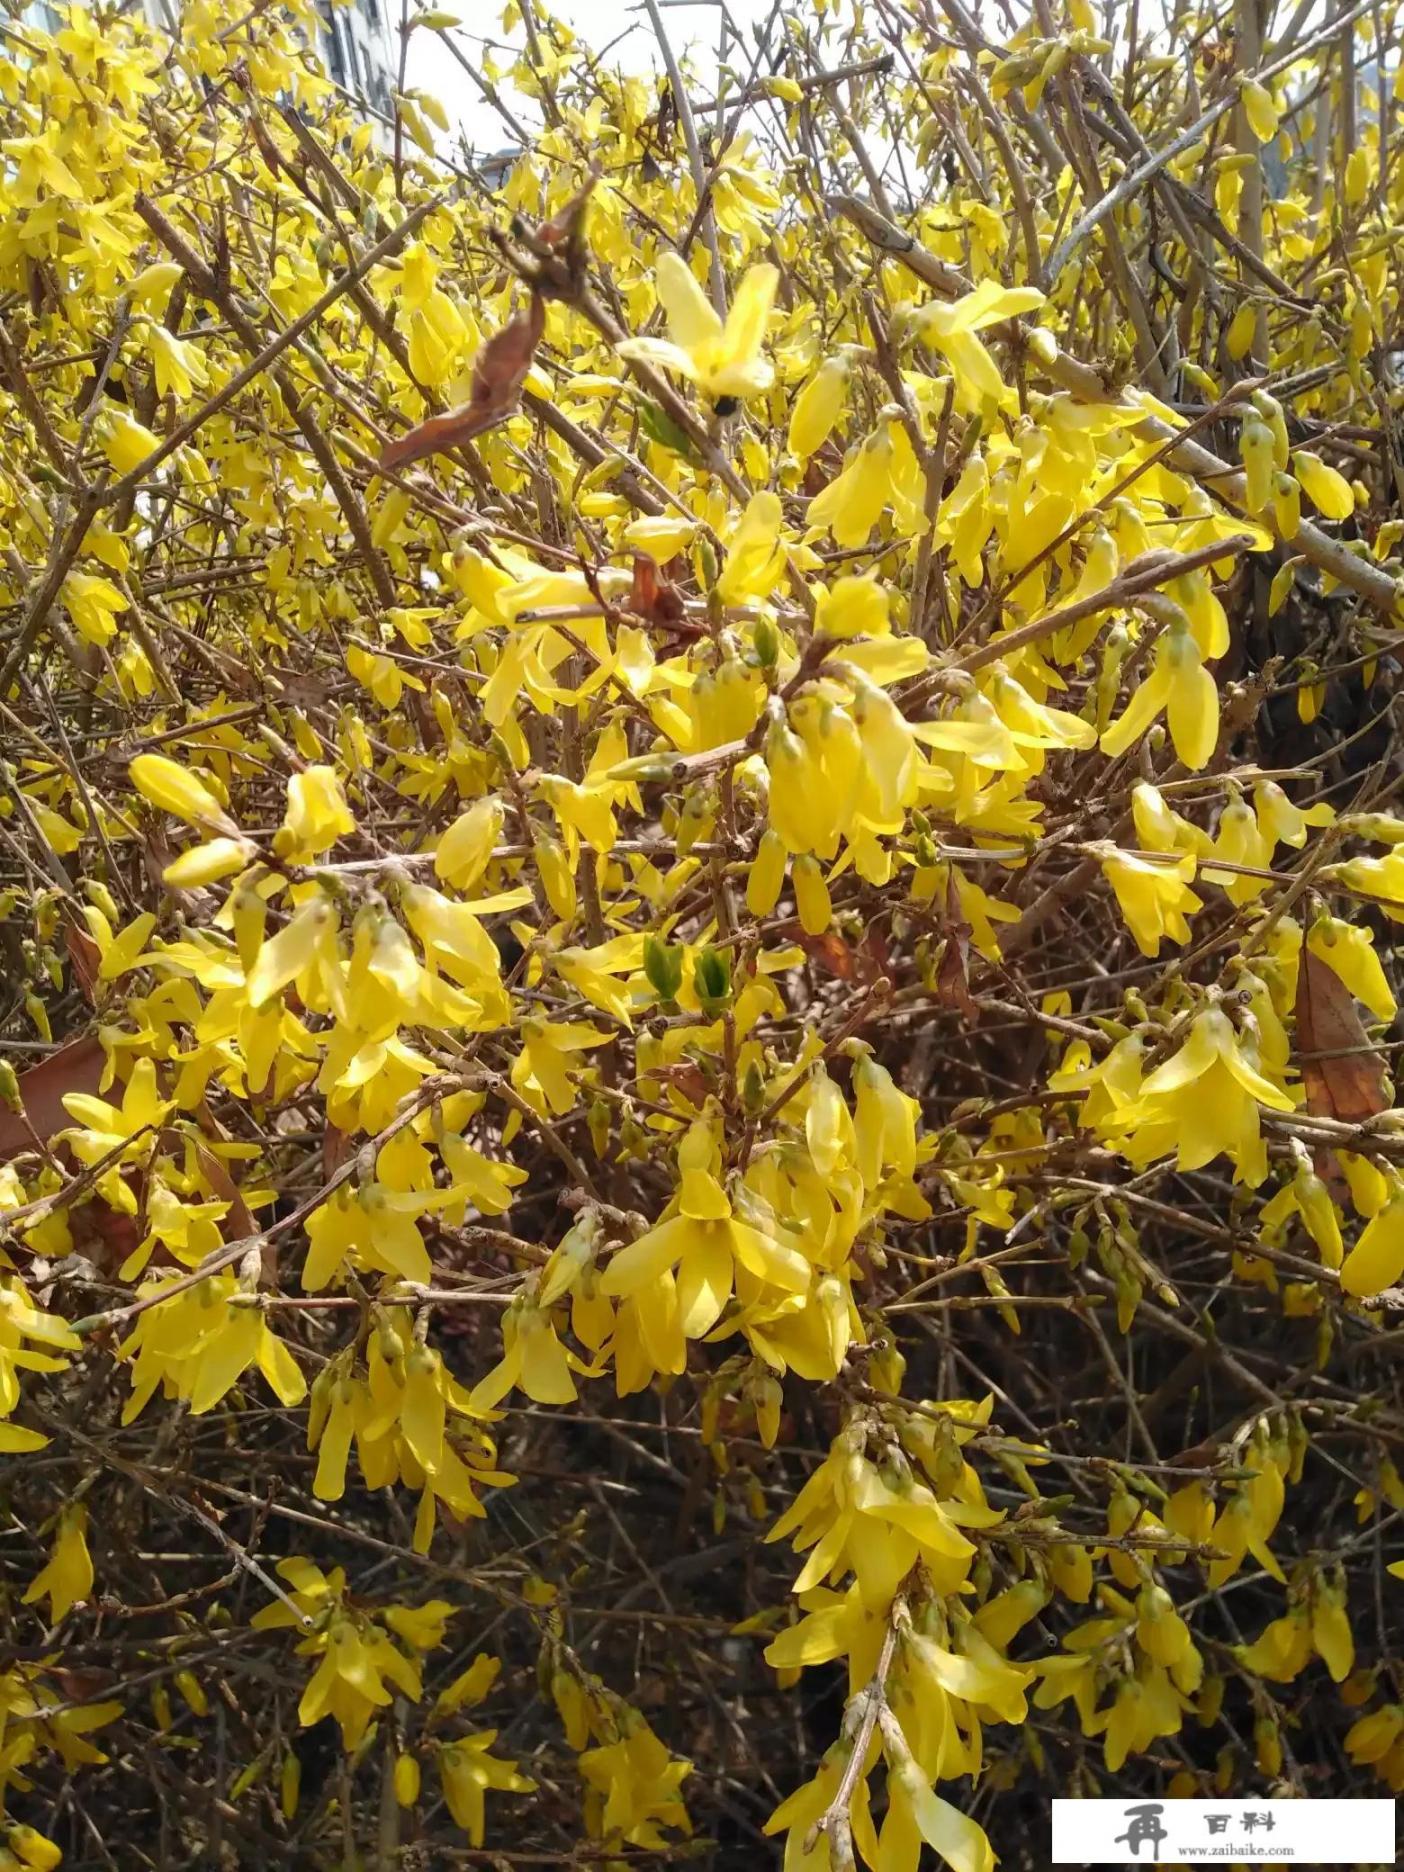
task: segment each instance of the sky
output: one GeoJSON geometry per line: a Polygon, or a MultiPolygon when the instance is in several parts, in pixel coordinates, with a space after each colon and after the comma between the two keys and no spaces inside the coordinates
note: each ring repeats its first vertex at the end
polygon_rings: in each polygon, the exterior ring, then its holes
{"type": "MultiPolygon", "coordinates": [[[[407,85],[438,97],[452,121],[479,153],[490,153],[511,143],[510,134],[434,33],[416,32],[412,39],[407,85]]],[[[640,74],[659,68],[658,52],[645,7],[625,0],[555,0],[550,10],[569,25],[596,54],[616,40],[607,62],[617,69],[640,74]]],[[[716,72],[720,17],[716,0],[687,0],[686,5],[663,0],[663,21],[676,54],[692,49],[691,65],[698,84],[709,92],[716,72]]],[[[509,36],[500,30],[501,3],[482,13],[447,0],[429,2],[472,18],[478,34],[462,29],[455,36],[462,51],[471,60],[480,50],[484,30],[498,48],[523,44],[520,25],[509,36]]],[[[744,48],[730,50],[729,61],[747,70],[754,47],[754,29],[770,12],[770,0],[726,0],[727,11],[734,26],[746,35],[744,48]]],[[[529,126],[537,120],[529,105],[504,86],[503,97],[529,126]]],[[[511,62],[508,52],[497,50],[497,62],[504,66],[511,62]]]]}

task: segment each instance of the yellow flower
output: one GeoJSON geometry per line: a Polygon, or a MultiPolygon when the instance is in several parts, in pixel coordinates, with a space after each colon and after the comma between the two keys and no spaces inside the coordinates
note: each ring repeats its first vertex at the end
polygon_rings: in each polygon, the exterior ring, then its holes
{"type": "Polygon", "coordinates": [[[1349,482],[1312,452],[1302,449],[1293,454],[1292,465],[1295,476],[1319,512],[1327,519],[1344,520],[1353,514],[1355,507],[1354,495],[1349,482]]]}
{"type": "Polygon", "coordinates": [[[843,470],[810,502],[807,518],[810,528],[829,528],[840,547],[856,547],[865,543],[885,508],[893,500],[896,447],[892,424],[884,423],[851,452],[843,470]]]}
{"type": "Polygon", "coordinates": [[[992,278],[982,281],[972,292],[949,304],[928,305],[920,315],[923,332],[944,355],[955,379],[959,407],[977,414],[986,401],[1000,401],[1008,394],[990,355],[975,333],[992,325],[1013,319],[1044,304],[1044,295],[1033,287],[1007,288],[992,278]]]}
{"type": "MultiPolygon", "coordinates": [[[[18,1275],[0,1275],[0,1418],[8,1417],[20,1399],[19,1370],[54,1372],[64,1370],[68,1361],[57,1353],[79,1350],[82,1343],[65,1321],[34,1306],[28,1292],[18,1275]],[[51,1349],[41,1352],[25,1345],[26,1338],[51,1349]]],[[[0,1423],[0,1447],[11,1453],[42,1447],[47,1439],[32,1431],[0,1423]]]]}
{"type": "Polygon", "coordinates": [[[7,1824],[3,1836],[4,1844],[23,1867],[30,1868],[32,1872],[50,1872],[61,1864],[62,1854],[60,1848],[34,1828],[24,1823],[7,1824]]]}
{"type": "Polygon", "coordinates": [[[1101,734],[1102,752],[1114,756],[1123,753],[1141,736],[1164,709],[1177,756],[1194,771],[1206,766],[1217,744],[1219,727],[1219,699],[1215,682],[1202,663],[1200,649],[1187,623],[1176,622],[1167,628],[1157,644],[1155,666],[1150,676],[1135,689],[1121,717],[1101,734]]]}
{"type": "Polygon", "coordinates": [[[838,579],[819,595],[816,606],[815,631],[843,639],[884,636],[890,632],[888,590],[873,577],[864,575],[848,575],[838,579]]]}
{"type": "Polygon", "coordinates": [[[792,407],[786,445],[792,455],[805,461],[822,447],[846,408],[848,394],[849,366],[846,358],[838,355],[826,358],[815,375],[803,386],[792,407]]]}
{"type": "Polygon", "coordinates": [[[475,1414],[490,1411],[515,1385],[537,1403],[558,1405],[572,1403],[578,1394],[570,1369],[573,1363],[579,1366],[559,1340],[551,1310],[536,1305],[529,1296],[521,1296],[507,1309],[503,1319],[504,1358],[470,1392],[470,1401],[475,1414]]]}
{"type": "Polygon", "coordinates": [[[1144,1038],[1139,1034],[1133,1033],[1120,1039],[1101,1062],[1093,1063],[1087,1042],[1076,1041],[1068,1049],[1061,1067],[1049,1076],[1050,1091],[1083,1092],[1082,1122],[1086,1127],[1095,1129],[1135,1102],[1140,1090],[1143,1074],[1144,1038]]]}
{"type": "Polygon", "coordinates": [[[622,357],[663,367],[691,379],[714,404],[742,400],[768,388],[774,377],[774,367],[762,353],[767,324],[779,281],[778,269],[766,262],[750,269],[738,286],[725,324],[707,299],[687,262],[675,252],[665,252],[658,261],[655,277],[658,298],[668,316],[671,340],[640,336],[626,339],[616,347],[622,357]]]}
{"type": "MultiPolygon", "coordinates": [[[[208,384],[208,372],[199,348],[192,343],[181,340],[153,318],[144,322],[143,338],[155,372],[158,395],[165,396],[168,392],[180,397],[189,396],[193,386],[208,384]]],[[[158,445],[158,439],[152,437],[152,446],[158,445]]]]}
{"type": "Polygon", "coordinates": [[[1174,1148],[1181,1169],[1198,1169],[1224,1151],[1235,1155],[1242,1164],[1258,1149],[1258,1105],[1281,1111],[1292,1111],[1293,1100],[1252,1065],[1222,1008],[1209,1007],[1195,1018],[1184,1046],[1143,1081],[1137,1101],[1108,1122],[1121,1132],[1144,1132],[1143,1148],[1155,1155],[1174,1148]]]}
{"type": "Polygon", "coordinates": [[[1379,1762],[1394,1746],[1404,1732],[1404,1707],[1395,1704],[1384,1706],[1358,1719],[1347,1733],[1344,1745],[1352,1761],[1359,1763],[1379,1762]]]}
{"type": "Polygon", "coordinates": [[[1397,1011],[1395,999],[1375,948],[1373,935],[1369,929],[1327,914],[1315,919],[1307,934],[1307,948],[1334,971],[1354,995],[1382,1022],[1392,1022],[1397,1011]]]}
{"type": "Polygon", "coordinates": [[[94,1572],[86,1541],[87,1508],[77,1504],[61,1514],[53,1551],[47,1564],[33,1579],[23,1595],[23,1603],[32,1604],[46,1595],[50,1601],[49,1621],[56,1626],[72,1607],[90,1596],[94,1581],[94,1572]]]}
{"type": "Polygon", "coordinates": [[[79,632],[87,641],[101,647],[110,642],[115,633],[117,617],[128,609],[128,601],[110,581],[100,576],[70,571],[62,584],[62,601],[79,632]]]}
{"type": "Polygon", "coordinates": [[[1346,1292],[1358,1297],[1379,1293],[1393,1285],[1404,1271],[1404,1189],[1396,1184],[1386,1204],[1369,1222],[1341,1267],[1341,1284],[1346,1292]]]}
{"type": "Polygon", "coordinates": [[[1355,1646],[1347,1609],[1346,1587],[1343,1573],[1338,1569],[1333,1578],[1319,1577],[1315,1580],[1311,1603],[1310,1627],[1312,1646],[1326,1664],[1333,1681],[1340,1683],[1350,1676],[1355,1660],[1355,1646]]]}
{"type": "Polygon", "coordinates": [[[700,1120],[690,1128],[677,1152],[681,1181],[675,1213],[614,1254],[602,1278],[599,1290],[609,1298],[627,1298],[676,1278],[679,1329],[688,1338],[702,1337],[715,1325],[736,1284],[738,1271],[790,1293],[804,1293],[810,1284],[811,1266],[803,1254],[762,1230],[736,1218],[730,1200],[713,1171],[719,1156],[710,1126],[700,1120]]]}
{"type": "Polygon", "coordinates": [[[677,1791],[691,1770],[691,1762],[673,1757],[652,1729],[634,1711],[625,1714],[629,1729],[623,1738],[580,1754],[577,1765],[591,1792],[587,1799],[587,1826],[593,1838],[615,1839],[652,1850],[662,1850],[666,1843],[660,1828],[669,1827],[691,1833],[690,1818],[677,1791]]]}
{"type": "Polygon", "coordinates": [[[1390,920],[1404,923],[1404,847],[1396,847],[1381,858],[1355,858],[1338,867],[1328,867],[1323,874],[1324,879],[1332,881],[1337,879],[1353,890],[1379,901],[1390,920]]]}
{"type": "MultiPolygon", "coordinates": [[[[831,1872],[832,1867],[827,1836],[820,1838],[812,1852],[805,1849],[807,1837],[830,1807],[839,1789],[848,1760],[848,1751],[838,1744],[826,1753],[815,1776],[792,1792],[772,1813],[763,1830],[767,1836],[783,1831],[787,1834],[782,1872],[831,1872]]],[[[850,1818],[854,1843],[862,1857],[860,1863],[870,1866],[878,1864],[878,1841],[871,1817],[868,1778],[860,1774],[853,1785],[850,1818]]]]}
{"type": "Polygon", "coordinates": [[[104,410],[99,428],[99,439],[104,452],[118,472],[125,475],[133,471],[160,446],[161,438],[125,410],[109,404],[104,410]]]}
{"type": "Polygon", "coordinates": [[[1245,115],[1253,132],[1259,143],[1269,143],[1277,133],[1278,116],[1271,94],[1265,86],[1252,78],[1241,81],[1240,94],[1245,115]]]}
{"type": "Polygon", "coordinates": [[[1332,824],[1336,816],[1332,807],[1324,801],[1303,809],[1295,805],[1276,781],[1260,780],[1254,783],[1254,800],[1258,823],[1265,838],[1272,844],[1283,843],[1300,850],[1306,843],[1310,827],[1332,824]]]}
{"type": "Polygon", "coordinates": [[[284,823],[275,836],[275,848],[279,855],[297,862],[304,862],[325,850],[339,839],[355,831],[356,823],[347,803],[342,781],[333,768],[325,765],[313,765],[289,778],[284,823]]]}
{"type": "Polygon", "coordinates": [[[149,1303],[126,1340],[118,1347],[118,1356],[132,1364],[132,1392],[121,1415],[124,1423],[134,1422],[160,1384],[166,1396],[186,1400],[193,1414],[203,1414],[218,1405],[252,1365],[257,1368],[284,1405],[299,1404],[306,1395],[307,1383],[287,1347],[272,1333],[252,1294],[241,1291],[235,1274],[211,1275],[196,1285],[162,1301],[161,1289],[172,1282],[165,1276],[142,1287],[138,1295],[149,1303]]]}
{"type": "Polygon", "coordinates": [[[726,558],[717,585],[718,594],[725,603],[736,604],[768,596],[785,572],[786,558],[780,543],[782,523],[782,506],[776,494],[766,492],[752,496],[726,539],[726,558]]]}
{"type": "Polygon", "coordinates": [[[144,798],[161,810],[188,821],[227,835],[236,835],[237,829],[223,805],[210,787],[189,769],[162,755],[144,754],[133,758],[129,770],[132,781],[144,798]]]}
{"type": "Polygon", "coordinates": [[[823,1462],[766,1537],[772,1541],[793,1534],[795,1551],[811,1550],[793,1590],[798,1594],[853,1570],[863,1607],[886,1606],[905,1574],[919,1558],[939,1591],[957,1592],[968,1572],[976,1551],[960,1527],[986,1527],[1003,1518],[980,1503],[958,1498],[943,1500],[918,1475],[907,1472],[884,1477],[864,1453],[865,1438],[861,1425],[853,1424],[840,1434],[823,1462]]]}
{"type": "Polygon", "coordinates": [[[455,1822],[466,1831],[473,1847],[482,1847],[485,1831],[485,1794],[487,1790],[526,1793],[535,1791],[536,1783],[518,1772],[515,1762],[489,1753],[498,1732],[494,1729],[478,1732],[439,1747],[438,1765],[446,1803],[455,1822]]]}
{"type": "Polygon", "coordinates": [[[1339,1214],[1326,1186],[1307,1165],[1302,1164],[1293,1179],[1262,1207],[1259,1219],[1264,1238],[1272,1245],[1280,1245],[1284,1232],[1284,1225],[1292,1215],[1299,1215],[1321,1255],[1323,1266],[1338,1269],[1342,1266],[1343,1249],[1339,1214]]]}
{"type": "Polygon", "coordinates": [[[173,1108],[172,1101],[159,1097],[155,1064],[149,1059],[138,1059],[132,1067],[120,1108],[90,1093],[68,1093],[63,1095],[64,1108],[81,1129],[65,1134],[75,1154],[83,1163],[96,1163],[130,1142],[144,1140],[148,1146],[155,1144],[155,1133],[173,1108]]]}
{"type": "MultiPolygon", "coordinates": [[[[1273,854],[1271,843],[1262,835],[1257,817],[1237,792],[1231,789],[1221,815],[1211,854],[1236,865],[1262,870],[1270,867],[1273,854]]],[[[1206,866],[1203,873],[1205,881],[1222,887],[1231,901],[1240,906],[1254,900],[1266,890],[1269,880],[1234,871],[1227,872],[1206,866]]]]}
{"type": "Polygon", "coordinates": [[[584,1022],[557,1022],[529,1019],[520,1024],[521,1048],[511,1072],[512,1083],[534,1108],[562,1115],[578,1104],[579,1090],[572,1075],[583,1070],[583,1062],[577,1063],[577,1055],[606,1043],[610,1035],[584,1022]]]}
{"type": "Polygon", "coordinates": [[[894,1768],[888,1779],[888,1809],[879,1838],[875,1872],[917,1872],[923,1842],[932,1849],[952,1872],[995,1872],[995,1856],[983,1829],[954,1805],[935,1794],[914,1762],[907,1758],[894,1768]]]}
{"type": "Polygon", "coordinates": [[[435,873],[443,881],[460,890],[471,890],[486,869],[502,829],[504,816],[501,804],[493,797],[477,802],[457,818],[442,835],[435,850],[435,873]]]}
{"type": "Polygon", "coordinates": [[[1191,854],[1166,862],[1158,862],[1115,851],[1102,858],[1102,868],[1114,890],[1122,913],[1143,955],[1156,956],[1165,937],[1181,945],[1192,938],[1188,917],[1203,907],[1201,899],[1188,887],[1196,871],[1196,860],[1191,854]]]}

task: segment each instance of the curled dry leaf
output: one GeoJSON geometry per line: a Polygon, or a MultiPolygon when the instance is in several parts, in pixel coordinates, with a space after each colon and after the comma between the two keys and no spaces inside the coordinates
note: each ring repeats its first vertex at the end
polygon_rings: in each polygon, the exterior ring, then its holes
{"type": "MultiPolygon", "coordinates": [[[[257,1224],[226,1163],[211,1149],[203,1144],[196,1144],[195,1148],[202,1174],[216,1195],[230,1205],[219,1226],[226,1243],[250,1239],[258,1234],[257,1224]]],[[[269,1286],[276,1285],[278,1273],[277,1243],[264,1239],[260,1252],[260,1276],[262,1284],[269,1286]]]]}
{"type": "Polygon", "coordinates": [[[941,1005],[956,1008],[973,1021],[978,1017],[978,1010],[969,989],[968,962],[971,931],[963,910],[954,878],[948,879],[944,921],[946,933],[936,976],[936,996],[941,1005]]]}
{"type": "Polygon", "coordinates": [[[540,225],[536,237],[539,244],[550,249],[577,249],[584,239],[585,212],[596,183],[596,177],[592,174],[580,189],[551,218],[540,225]]]}
{"type": "Polygon", "coordinates": [[[633,559],[631,587],[628,609],[648,624],[665,629],[675,629],[683,621],[685,613],[683,601],[677,587],[663,577],[655,560],[647,554],[636,554],[633,559]]]}
{"type": "Polygon", "coordinates": [[[545,309],[541,295],[533,293],[527,309],[485,343],[476,361],[470,399],[454,409],[421,422],[381,450],[380,466],[389,469],[406,466],[426,457],[454,449],[504,420],[514,409],[544,329],[545,309]]]}
{"type": "Polygon", "coordinates": [[[27,1124],[20,1114],[0,1109],[0,1162],[8,1161],[22,1151],[35,1149],[35,1137],[45,1144],[55,1133],[73,1123],[61,1102],[65,1094],[98,1092],[105,1059],[104,1049],[96,1035],[78,1038],[60,1047],[18,1077],[18,1088],[27,1124]]]}
{"type": "Polygon", "coordinates": [[[1309,1113],[1357,1124],[1390,1107],[1384,1088],[1384,1063],[1379,1053],[1372,1048],[1351,992],[1328,964],[1304,947],[1301,953],[1296,1003],[1297,1041],[1309,1113]]]}
{"type": "Polygon", "coordinates": [[[63,930],[65,947],[75,980],[88,1003],[95,1004],[101,958],[101,954],[97,944],[87,930],[70,915],[64,917],[63,930]]]}
{"type": "Polygon", "coordinates": [[[795,924],[795,938],[803,947],[811,960],[826,973],[840,980],[852,980],[856,972],[854,953],[842,936],[831,930],[812,936],[795,924]]]}

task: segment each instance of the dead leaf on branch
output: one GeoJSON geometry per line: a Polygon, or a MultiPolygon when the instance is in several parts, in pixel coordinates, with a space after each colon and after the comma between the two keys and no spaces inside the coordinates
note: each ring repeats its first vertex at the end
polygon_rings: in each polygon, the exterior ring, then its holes
{"type": "Polygon", "coordinates": [[[674,630],[684,621],[685,611],[682,598],[676,586],[663,577],[655,560],[647,554],[635,554],[632,565],[631,590],[627,608],[646,623],[659,629],[674,630]]]}
{"type": "Polygon", "coordinates": [[[74,979],[89,1005],[95,1005],[97,997],[97,986],[100,976],[101,951],[90,933],[71,914],[65,916],[63,924],[64,942],[74,979]]]}
{"type": "Polygon", "coordinates": [[[0,1110],[0,1162],[6,1162],[21,1152],[35,1149],[35,1137],[45,1144],[55,1133],[73,1124],[61,1101],[69,1093],[97,1093],[106,1059],[101,1041],[94,1035],[80,1038],[63,1045],[17,1077],[19,1094],[28,1126],[18,1113],[0,1110]]]}
{"type": "Polygon", "coordinates": [[[944,1006],[956,1008],[972,1021],[978,1019],[978,1009],[969,989],[969,953],[971,929],[964,913],[955,879],[948,876],[944,921],[946,932],[936,974],[935,988],[937,1002],[944,1006]]]}
{"type": "Polygon", "coordinates": [[[508,417],[513,412],[544,330],[545,306],[540,294],[533,293],[527,309],[485,343],[476,361],[469,400],[454,409],[421,422],[381,450],[380,467],[390,469],[406,466],[433,454],[447,452],[467,442],[508,417]]]}
{"type": "Polygon", "coordinates": [[[1297,1045],[1307,1097],[1306,1109],[1314,1115],[1330,1117],[1344,1123],[1359,1123],[1390,1107],[1384,1086],[1384,1062],[1379,1052],[1372,1047],[1350,990],[1329,965],[1303,946],[1300,959],[1296,1005],[1297,1045]]]}
{"type": "Polygon", "coordinates": [[[563,249],[574,256],[584,247],[585,215],[597,178],[593,173],[575,194],[571,196],[555,215],[538,227],[535,240],[543,247],[553,250],[563,249]]]}

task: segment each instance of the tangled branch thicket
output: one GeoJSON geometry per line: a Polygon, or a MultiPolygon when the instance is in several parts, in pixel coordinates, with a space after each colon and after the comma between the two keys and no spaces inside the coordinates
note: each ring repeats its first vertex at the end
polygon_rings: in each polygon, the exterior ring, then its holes
{"type": "Polygon", "coordinates": [[[515,146],[487,175],[404,80],[383,123],[338,94],[316,61],[312,1],[189,0],[174,41],[111,8],[0,28],[0,931],[6,982],[0,1021],[0,1868],[757,1865],[816,1872],[1042,1867],[1049,1795],[1338,1794],[1404,1787],[1399,1346],[1404,1274],[1404,1133],[1391,1106],[1404,854],[1397,688],[1404,540],[1397,6],[1111,9],[1106,35],[1086,0],[971,13],[957,0],[772,10],[705,83],[681,66],[651,0],[659,76],[624,78],[520,0],[488,43],[432,11],[402,21],[466,67],[515,146]]]}

